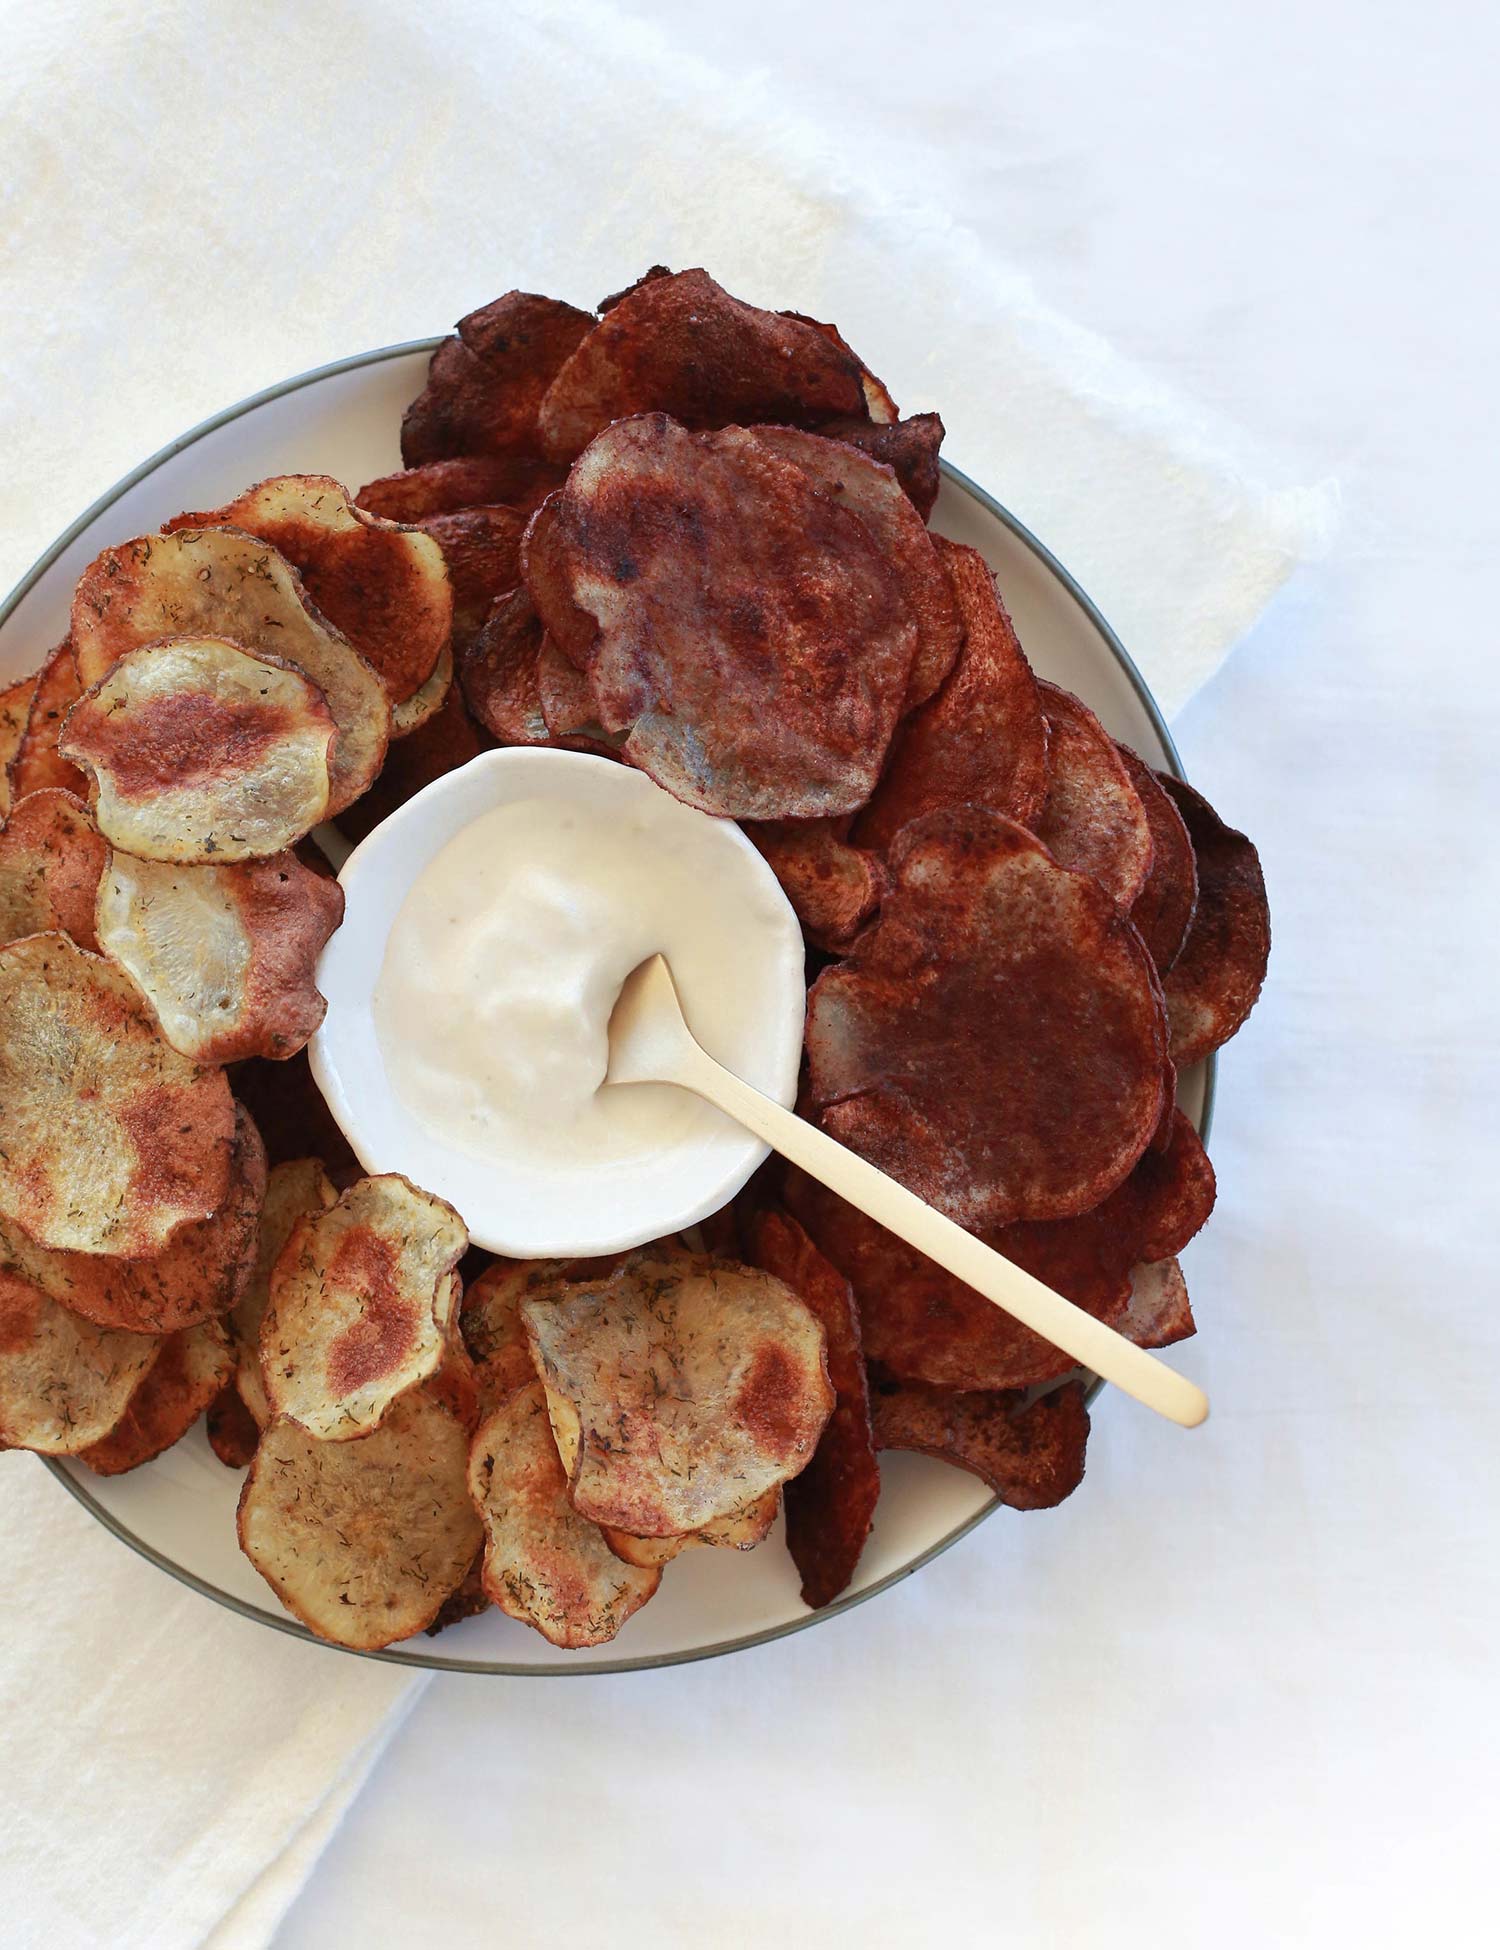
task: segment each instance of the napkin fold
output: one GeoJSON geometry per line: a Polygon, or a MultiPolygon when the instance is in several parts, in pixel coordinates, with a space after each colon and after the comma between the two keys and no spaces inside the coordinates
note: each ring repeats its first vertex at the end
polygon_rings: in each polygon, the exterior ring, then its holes
{"type": "MultiPolygon", "coordinates": [[[[654,263],[705,264],[739,296],[836,320],[909,412],[938,407],[949,427],[948,453],[1027,522],[1071,568],[1117,628],[1169,712],[1203,682],[1301,557],[1321,547],[1334,516],[1331,490],[1281,482],[1247,444],[1053,311],[941,210],[855,166],[824,132],[786,115],[767,77],[727,76],[675,53],[654,28],[602,6],[395,6],[388,0],[207,9],[172,0],[145,10],[115,0],[63,0],[48,9],[10,10],[0,94],[0,186],[8,243],[0,264],[0,416],[9,464],[0,474],[0,586],[7,586],[98,491],[187,425],[275,379],[351,351],[433,332],[513,284],[592,304],[654,263]]],[[[0,1710],[7,1791],[0,1827],[7,1942],[246,1950],[266,1942],[423,1680],[269,1633],[177,1585],[103,1532],[30,1457],[0,1458],[0,1710]]]]}

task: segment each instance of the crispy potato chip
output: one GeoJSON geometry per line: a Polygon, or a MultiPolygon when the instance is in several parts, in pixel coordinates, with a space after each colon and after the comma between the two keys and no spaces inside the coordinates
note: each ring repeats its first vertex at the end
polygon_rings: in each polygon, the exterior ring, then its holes
{"type": "Polygon", "coordinates": [[[897,731],[885,773],[855,826],[856,843],[879,850],[888,848],[903,825],[928,813],[976,803],[1026,824],[1036,817],[1048,793],[1048,737],[1035,679],[983,558],[974,549],[936,538],[937,552],[951,580],[965,637],[957,663],[941,689],[897,731]]]}
{"type": "Polygon", "coordinates": [[[459,657],[459,684],[470,713],[504,745],[545,745],[551,736],[543,714],[538,677],[538,661],[544,638],[543,628],[527,589],[522,586],[497,599],[480,629],[459,657]]]}
{"type": "Polygon", "coordinates": [[[460,1584],[443,1602],[431,1623],[425,1629],[426,1636],[434,1636],[470,1617],[478,1615],[491,1608],[491,1601],[482,1581],[483,1551],[481,1546],[460,1584]]]}
{"type": "Polygon", "coordinates": [[[449,1278],[468,1245],[466,1229],[453,1208],[395,1173],[361,1179],[341,1195],[334,1207],[298,1219],[271,1272],[269,1304],[260,1326],[261,1369],[272,1417],[286,1415],[322,1440],[338,1442],[369,1436],[398,1398],[438,1371],[447,1342],[455,1297],[449,1278]]]}
{"type": "Polygon", "coordinates": [[[860,362],[837,335],[798,315],[764,311],[732,298],[702,268],[645,279],[618,297],[562,366],[541,404],[538,425],[541,450],[554,460],[572,459],[608,424],[640,413],[663,412],[693,429],[774,422],[803,427],[838,416],[871,419],[860,362]]]}
{"type": "Polygon", "coordinates": [[[925,522],[930,518],[940,486],[939,450],[946,431],[937,413],[925,413],[883,425],[860,419],[838,419],[820,424],[815,431],[855,446],[894,470],[903,490],[925,522]]]}
{"type": "Polygon", "coordinates": [[[228,1189],[235,1112],[223,1072],[201,1068],[169,1048],[128,976],[60,934],[32,935],[0,948],[0,1218],[20,1228],[39,1245],[69,1251],[140,1258],[160,1253],[181,1226],[217,1211],[228,1189]]]}
{"type": "Polygon", "coordinates": [[[464,1579],[483,1536],[466,1490],[469,1437],[447,1409],[418,1388],[394,1403],[381,1425],[358,1442],[322,1442],[288,1419],[264,1431],[240,1495],[238,1529],[241,1548],[289,1611],[320,1638],[357,1650],[376,1650],[425,1629],[464,1579]]]}
{"type": "Polygon", "coordinates": [[[1010,1391],[968,1392],[939,1389],[919,1383],[884,1383],[872,1390],[873,1421],[879,1448],[915,1450],[964,1469],[982,1479],[1006,1505],[1023,1511],[1055,1507],[1076,1489],[1083,1478],[1089,1419],[1081,1383],[1070,1382],[1029,1403],[1010,1391]]]}
{"type": "Polygon", "coordinates": [[[69,934],[82,948],[97,949],[94,915],[96,893],[108,850],[85,806],[72,794],[55,787],[31,793],[16,802],[0,829],[0,944],[32,933],[59,931],[69,934]]]}
{"type": "Polygon", "coordinates": [[[278,1162],[269,1172],[257,1224],[251,1270],[233,1307],[231,1322],[237,1353],[236,1387],[257,1426],[264,1428],[272,1418],[260,1365],[260,1328],[269,1303],[271,1273],[298,1220],[324,1212],[334,1205],[338,1195],[319,1158],[305,1157],[278,1162]]]}
{"type": "MultiPolygon", "coordinates": [[[[472,1432],[482,1418],[478,1371],[459,1338],[450,1332],[438,1370],[423,1386],[433,1399],[441,1401],[467,1431],[472,1432]]],[[[457,1323],[464,1293],[463,1279],[456,1271],[448,1277],[448,1292],[439,1307],[439,1317],[451,1323],[457,1323]]]]}
{"type": "Polygon", "coordinates": [[[318,956],[343,917],[344,897],[338,882],[314,873],[288,852],[266,859],[225,866],[172,866],[113,853],[98,891],[98,939],[104,954],[127,970],[149,1000],[169,1044],[199,1062],[224,1064],[253,1056],[287,1058],[303,1047],[322,1019],[327,1006],[314,981],[318,956]]]}
{"type": "Polygon", "coordinates": [[[460,652],[476,635],[497,599],[515,588],[520,580],[520,548],[528,517],[516,510],[500,506],[482,506],[425,518],[419,526],[440,547],[452,587],[452,642],[460,652]]]}
{"type": "Polygon", "coordinates": [[[166,525],[166,531],[231,526],[267,541],[298,571],[310,599],[378,673],[394,706],[412,695],[430,676],[452,628],[453,598],[439,547],[416,527],[394,523],[353,504],[346,488],[327,475],[286,475],[264,480],[218,510],[180,515],[166,525]]]}
{"type": "Polygon", "coordinates": [[[157,1358],[159,1337],[99,1328],[59,1305],[19,1273],[0,1264],[0,1445],[48,1454],[76,1454],[104,1438],[125,1413],[137,1385],[157,1358]]]}
{"type": "Polygon", "coordinates": [[[131,1395],[125,1413],[107,1435],[79,1453],[81,1460],[98,1475],[120,1475],[154,1459],[178,1441],[209,1407],[231,1376],[234,1364],[229,1335],[219,1321],[207,1321],[165,1336],[158,1354],[131,1395]]]}
{"type": "Polygon", "coordinates": [[[235,1376],[232,1372],[205,1413],[206,1437],[214,1454],[225,1467],[238,1470],[246,1468],[253,1459],[259,1440],[259,1426],[238,1391],[235,1376]]]}
{"type": "Polygon", "coordinates": [[[1195,852],[1199,899],[1183,946],[1165,981],[1173,1060],[1182,1068],[1202,1060],[1236,1034],[1255,1004],[1264,980],[1270,948],[1270,921],[1263,876],[1256,848],[1244,835],[1225,825],[1205,799],[1181,780],[1157,775],[1185,821],[1195,852]]]}
{"type": "Polygon", "coordinates": [[[696,1530],[797,1474],[808,1462],[834,1403],[824,1364],[824,1332],[807,1306],[773,1276],[687,1252],[659,1256],[647,1248],[606,1276],[572,1283],[555,1299],[523,1299],[521,1314],[566,1459],[571,1423],[578,1435],[569,1464],[570,1494],[579,1514],[635,1536],[660,1537],[696,1530]]]}
{"type": "Polygon", "coordinates": [[[41,672],[31,680],[33,687],[26,721],[7,767],[9,799],[13,802],[40,790],[62,789],[84,798],[88,789],[82,773],[59,754],[58,745],[64,721],[82,693],[70,641],[64,641],[49,657],[41,672]]]}
{"type": "Polygon", "coordinates": [[[1140,939],[1092,878],[1059,867],[1039,842],[1014,822],[977,808],[929,816],[903,829],[890,854],[895,888],[847,961],[824,970],[809,995],[808,1102],[828,1130],[964,1225],[976,1228],[1084,1212],[1124,1180],[1157,1127],[1164,1104],[1165,1036],[1154,971],[1140,939]]]}
{"type": "Polygon", "coordinates": [[[409,523],[478,506],[504,506],[528,514],[566,479],[567,466],[517,452],[479,454],[435,461],[378,478],[361,488],[355,498],[357,505],[392,521],[409,523]]]}
{"type": "Polygon", "coordinates": [[[339,818],[339,829],[351,842],[361,840],[395,810],[428,785],[492,746],[493,739],[474,722],[457,687],[451,685],[440,707],[429,720],[391,746],[384,767],[371,789],[339,818]]]}
{"type": "Polygon", "coordinates": [[[816,489],[807,475],[740,428],[695,436],[659,414],[610,427],[575,465],[566,488],[542,506],[528,531],[524,565],[533,600],[558,648],[588,676],[596,721],[608,732],[626,731],[625,755],[677,797],[714,814],[748,818],[817,817],[856,810],[872,788],[906,693],[917,625],[879,548],[859,519],[816,489]]]}
{"type": "Polygon", "coordinates": [[[1131,907],[1131,918],[1153,958],[1159,974],[1165,977],[1180,952],[1197,904],[1197,874],[1193,845],[1181,815],[1154,773],[1131,749],[1117,742],[1116,749],[1144,808],[1152,840],[1152,864],[1147,877],[1131,907]]]}
{"type": "Polygon", "coordinates": [[[844,953],[876,913],[890,880],[877,854],[849,844],[840,830],[843,821],[799,821],[747,822],[744,830],[771,867],[796,914],[809,943],[831,953],[844,953]]]}
{"type": "Polygon", "coordinates": [[[125,653],[70,712],[61,747],[88,775],[95,821],[112,846],[148,859],[186,863],[254,859],[283,851],[321,821],[329,807],[331,750],[336,729],[323,694],[301,671],[218,638],[171,638],[125,653]]]}
{"type": "Polygon", "coordinates": [[[439,714],[451,692],[455,667],[454,654],[451,643],[442,650],[433,672],[420,689],[393,710],[390,729],[390,740],[394,743],[410,738],[439,714]]]}
{"type": "Polygon", "coordinates": [[[254,1058],[234,1068],[234,1091],[250,1111],[262,1135],[269,1162],[273,1167],[291,1160],[313,1156],[320,1157],[331,1176],[358,1169],[354,1153],[312,1076],[306,1051],[283,1061],[254,1058]]]}
{"type": "Polygon", "coordinates": [[[544,1389],[535,1379],[510,1393],[485,1419],[474,1438],[469,1465],[469,1490],[485,1531],[482,1587],[500,1610],[530,1626],[556,1646],[577,1648],[605,1643],[658,1590],[661,1570],[634,1568],[612,1553],[596,1525],[582,1517],[570,1503],[568,1484],[552,1438],[544,1389]]]}
{"type": "Polygon", "coordinates": [[[0,689],[0,820],[7,815],[13,802],[10,777],[10,767],[23,739],[39,679],[39,673],[31,673],[0,689]]]}
{"type": "Polygon", "coordinates": [[[782,1211],[762,1212],[754,1227],[752,1260],[797,1293],[818,1317],[826,1334],[829,1374],[835,1390],[835,1405],[810,1464],[786,1486],[787,1546],[801,1576],[803,1601],[813,1610],[829,1603],[849,1585],[872,1524],[880,1485],[871,1421],[869,1389],[858,1314],[849,1282],[815,1246],[801,1226],[782,1211]]]}
{"type": "Polygon", "coordinates": [[[1174,1256],[1138,1265],[1133,1271],[1130,1305],[1117,1323],[1117,1330],[1138,1346],[1157,1350],[1194,1336],[1196,1327],[1180,1265],[1174,1256]]]}
{"type": "Polygon", "coordinates": [[[408,407],[401,428],[401,457],[408,468],[452,458],[494,454],[529,446],[535,436],[538,410],[551,380],[595,324],[589,314],[541,295],[512,291],[459,321],[457,335],[442,342],[433,357],[424,391],[408,407]]]}
{"type": "Polygon", "coordinates": [[[390,731],[390,707],[384,685],[372,667],[312,606],[295,571],[274,548],[231,527],[144,536],[104,551],[82,574],[73,601],[73,646],[81,680],[93,687],[125,653],[167,636],[226,636],[245,650],[292,665],[323,692],[337,729],[330,760],[330,796],[326,816],[334,816],[364,791],[380,767],[390,731]]]}
{"type": "Polygon", "coordinates": [[[1060,864],[1093,875],[1122,909],[1129,909],[1145,885],[1153,859],[1151,826],[1115,744],[1091,711],[1070,693],[1042,680],[1038,687],[1048,724],[1049,783],[1040,816],[1028,823],[1060,864]]]}
{"type": "Polygon", "coordinates": [[[701,1547],[723,1548],[747,1551],[762,1543],[774,1525],[781,1503],[781,1487],[777,1484],[743,1508],[716,1519],[696,1531],[678,1536],[643,1539],[609,1527],[601,1532],[610,1550],[625,1562],[647,1570],[665,1564],[686,1549],[701,1547]]]}
{"type": "Polygon", "coordinates": [[[460,1323],[463,1343],[474,1363],[483,1411],[487,1413],[517,1389],[537,1378],[520,1313],[521,1300],[528,1297],[551,1297],[561,1290],[567,1263],[559,1260],[521,1261],[497,1259],[469,1284],[464,1297],[460,1323]]]}

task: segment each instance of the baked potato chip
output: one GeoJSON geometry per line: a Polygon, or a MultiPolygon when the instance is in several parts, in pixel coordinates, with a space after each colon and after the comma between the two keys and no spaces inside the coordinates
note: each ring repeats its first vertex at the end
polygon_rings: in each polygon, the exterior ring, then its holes
{"type": "Polygon", "coordinates": [[[696,1531],[678,1536],[644,1538],[611,1528],[602,1528],[602,1534],[610,1550],[625,1562],[646,1570],[665,1564],[686,1549],[700,1547],[725,1548],[746,1551],[761,1543],[774,1525],[781,1503],[781,1486],[775,1485],[743,1508],[716,1519],[696,1531]]]}
{"type": "Polygon", "coordinates": [[[1164,981],[1171,1034],[1171,1056],[1180,1068],[1196,1063],[1229,1040],[1244,1023],[1261,991],[1270,951],[1270,921],[1264,881],[1256,848],[1244,835],[1227,826],[1201,795],[1180,780],[1159,774],[1160,781],[1181,814],[1194,846],[1199,899],[1182,948],[1164,981]]]}
{"type": "Polygon", "coordinates": [[[85,806],[73,794],[58,788],[47,788],[18,799],[0,829],[0,944],[32,933],[62,931],[86,949],[97,949],[94,916],[95,898],[108,850],[85,806]]]}
{"type": "Polygon", "coordinates": [[[597,1526],[580,1515],[569,1501],[569,1487],[553,1441],[544,1389],[533,1379],[515,1390],[488,1414],[474,1437],[469,1464],[469,1490],[484,1527],[483,1588],[496,1606],[562,1648],[579,1648],[608,1642],[659,1587],[661,1570],[633,1567],[612,1552],[597,1526]]]}
{"type": "Polygon", "coordinates": [[[408,469],[451,458],[501,454],[533,445],[540,403],[552,379],[594,324],[590,315],[560,301],[513,290],[459,321],[456,335],[444,341],[433,355],[425,388],[407,409],[401,427],[401,452],[408,469]]]}
{"type": "Polygon", "coordinates": [[[14,798],[11,787],[10,768],[24,736],[40,673],[31,673],[0,689],[0,820],[8,814],[14,798]]]}
{"type": "Polygon", "coordinates": [[[1198,866],[1186,824],[1151,767],[1117,739],[1114,745],[1140,799],[1151,834],[1151,869],[1130,908],[1130,918],[1163,979],[1181,952],[1198,900],[1198,866]]]}
{"type": "Polygon", "coordinates": [[[432,673],[419,690],[394,709],[391,716],[390,737],[392,743],[406,740],[429,723],[436,717],[451,694],[455,665],[451,643],[442,650],[432,673]]]}
{"type": "Polygon", "coordinates": [[[469,1284],[464,1296],[459,1325],[463,1343],[474,1364],[484,1413],[537,1377],[520,1312],[521,1301],[528,1297],[553,1297],[563,1285],[567,1263],[561,1260],[521,1261],[497,1259],[469,1284]]]}
{"type": "Polygon", "coordinates": [[[772,868],[811,945],[830,953],[843,954],[875,915],[890,879],[877,853],[849,844],[840,830],[846,822],[824,820],[788,821],[746,822],[744,830],[772,868]]]}
{"type": "Polygon", "coordinates": [[[874,1428],[878,1448],[915,1450],[967,1470],[985,1482],[1006,1505],[1022,1511],[1055,1507],[1076,1489],[1083,1478],[1089,1419],[1081,1383],[1069,1382],[1032,1402],[1011,1391],[969,1392],[938,1389],[922,1383],[878,1383],[871,1393],[874,1428]]]}
{"type": "Polygon", "coordinates": [[[459,683],[469,710],[503,745],[546,745],[550,740],[549,728],[543,715],[537,667],[545,635],[528,591],[523,585],[496,600],[482,626],[459,658],[459,683]]]}
{"type": "Polygon", "coordinates": [[[223,1203],[229,1184],[235,1108],[223,1072],[202,1068],[170,1049],[129,976],[59,933],[33,935],[0,948],[0,1215],[39,1244],[58,1250],[141,1258],[159,1254],[182,1225],[209,1217],[223,1203]]]}
{"type": "Polygon", "coordinates": [[[429,462],[378,478],[361,488],[355,498],[356,504],[389,520],[408,524],[478,506],[505,506],[527,515],[566,479],[567,466],[515,451],[491,454],[474,454],[429,462]]]}
{"type": "Polygon", "coordinates": [[[86,799],[89,785],[81,772],[58,753],[57,744],[65,720],[82,691],[70,641],[58,645],[36,676],[31,679],[32,691],[25,724],[7,767],[10,799],[24,799],[29,792],[46,792],[54,787],[86,799]]]}
{"type": "Polygon", "coordinates": [[[1117,1330],[1136,1345],[1151,1349],[1165,1348],[1193,1336],[1196,1332],[1186,1284],[1176,1257],[1169,1257],[1138,1265],[1133,1271],[1130,1301],[1123,1315],[1116,1324],[1117,1330]]]}
{"type": "Polygon", "coordinates": [[[425,518],[419,526],[441,550],[452,588],[452,643],[460,652],[478,632],[496,599],[514,589],[520,581],[520,548],[528,517],[511,507],[481,506],[425,518]]]}
{"type": "Polygon", "coordinates": [[[335,1204],[338,1195],[319,1158],[309,1157],[278,1162],[269,1172],[258,1219],[251,1270],[234,1305],[230,1319],[237,1351],[236,1387],[257,1426],[264,1428],[271,1419],[260,1366],[260,1331],[269,1302],[271,1273],[298,1220],[326,1211],[335,1204]]]}
{"type": "Polygon", "coordinates": [[[156,1336],[102,1329],[63,1308],[16,1271],[0,1265],[0,1445],[48,1454],[75,1454],[102,1440],[122,1417],[139,1382],[156,1359],[161,1343],[156,1336]]]}
{"type": "Polygon", "coordinates": [[[1038,687],[1047,721],[1049,776],[1045,803],[1031,827],[1060,864],[1094,877],[1122,910],[1129,910],[1146,883],[1153,860],[1152,832],[1145,809],[1115,744],[1093,713],[1070,693],[1044,681],[1038,687]]]}
{"type": "Polygon", "coordinates": [[[381,1424],[358,1442],[323,1442],[290,1420],[280,1420],[263,1432],[241,1492],[237,1528],[242,1549],[285,1607],[318,1637],[355,1650],[375,1650],[424,1630],[462,1582],[482,1541],[482,1529],[467,1495],[468,1436],[447,1409],[418,1388],[394,1403],[381,1424]]]}
{"type": "Polygon", "coordinates": [[[161,1342],[159,1353],[132,1393],[124,1415],[102,1439],[79,1452],[80,1459],[98,1475],[119,1475],[150,1461],[175,1444],[208,1409],[233,1372],[233,1354],[228,1333],[219,1321],[207,1321],[169,1334],[161,1342]]]}
{"type": "Polygon", "coordinates": [[[345,899],[339,883],[309,870],[291,853],[224,866],[162,864],[114,852],[98,889],[98,942],[104,953],[128,972],[150,1002],[171,1047],[203,1063],[225,1064],[254,1056],[283,1059],[301,1049],[322,1020],[327,1006],[314,981],[320,951],[342,919],[345,899]]]}
{"type": "Polygon", "coordinates": [[[806,1467],[834,1403],[824,1363],[824,1332],[811,1310],[778,1280],[755,1269],[688,1253],[660,1255],[647,1248],[603,1277],[569,1283],[557,1298],[522,1300],[521,1312],[536,1367],[543,1379],[575,1509],[592,1521],[640,1537],[680,1536],[742,1507],[806,1467]]]}
{"type": "Polygon", "coordinates": [[[292,665],[323,693],[337,730],[330,754],[330,792],[326,816],[332,817],[365,791],[381,765],[390,732],[390,706],[385,688],[375,670],[311,604],[295,571],[275,549],[253,536],[229,527],[146,535],[104,551],[83,573],[74,595],[72,639],[80,680],[92,688],[125,653],[166,637],[203,635],[228,638],[246,651],[292,665]]]}
{"type": "Polygon", "coordinates": [[[821,423],[816,430],[825,436],[852,444],[893,470],[901,486],[924,522],[930,518],[940,487],[939,451],[946,431],[939,415],[933,412],[885,423],[845,418],[821,423]]]}
{"type": "Polygon", "coordinates": [[[89,776],[95,821],[114,847],[146,859],[180,863],[241,861],[283,852],[324,818],[330,799],[330,755],[336,728],[323,694],[299,669],[247,651],[220,637],[171,638],[125,653],[71,711],[61,747],[89,776]]]}
{"type": "Polygon", "coordinates": [[[288,1416],[320,1440],[341,1442],[370,1435],[397,1399],[438,1371],[448,1339],[455,1296],[449,1277],[469,1244],[463,1222],[451,1206],[394,1173],[358,1180],[328,1210],[299,1217],[271,1272],[269,1302],[259,1333],[262,1371],[271,1417],[288,1416]]]}
{"type": "Polygon", "coordinates": [[[238,1470],[246,1468],[253,1458],[259,1441],[260,1428],[241,1396],[234,1375],[230,1376],[208,1408],[205,1417],[206,1436],[213,1453],[225,1467],[238,1470]]]}
{"type": "Polygon", "coordinates": [[[470,1617],[479,1615],[491,1608],[491,1601],[482,1581],[483,1551],[481,1546],[460,1584],[443,1602],[431,1623],[424,1628],[426,1636],[434,1636],[470,1617]]]}

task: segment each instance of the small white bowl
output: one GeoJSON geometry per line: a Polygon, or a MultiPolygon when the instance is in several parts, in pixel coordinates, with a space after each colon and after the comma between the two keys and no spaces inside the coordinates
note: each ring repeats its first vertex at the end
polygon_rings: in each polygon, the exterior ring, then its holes
{"type": "MultiPolygon", "coordinates": [[[[389,934],[415,882],[432,859],[472,821],[504,803],[543,798],[586,804],[624,822],[650,802],[651,823],[666,846],[675,832],[714,847],[715,872],[704,880],[705,915],[727,899],[768,917],[755,955],[725,953],[722,980],[732,986],[736,1019],[754,1027],[734,1056],[704,1045],[755,1086],[789,1107],[796,1097],[805,1008],[804,948],[800,927],[770,868],[735,823],[711,817],[674,801],[640,771],[591,755],[539,748],[489,751],[425,788],[381,824],[349,855],[338,875],[346,897],[345,919],[322,954],[317,979],[329,1007],[309,1050],[314,1077],[365,1171],[401,1173],[455,1205],[477,1245],[510,1257],[583,1256],[620,1250],[682,1230],[723,1207],[767,1155],[768,1147],[707,1104],[698,1104],[685,1139],[644,1158],[602,1168],[520,1158],[502,1167],[448,1143],[416,1119],[395,1091],[383,1057],[373,1006],[389,934]]],[[[683,1003],[692,1022],[691,993],[683,1003]]]]}

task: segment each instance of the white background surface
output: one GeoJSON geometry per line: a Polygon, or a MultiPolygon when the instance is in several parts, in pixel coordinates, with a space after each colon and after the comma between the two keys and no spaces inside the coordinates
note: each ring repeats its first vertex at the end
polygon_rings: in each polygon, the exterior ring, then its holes
{"type": "MultiPolygon", "coordinates": [[[[817,217],[880,198],[962,230],[966,249],[1029,274],[1041,296],[1255,435],[1295,480],[1340,479],[1345,519],[1332,555],[1304,572],[1174,725],[1190,774],[1262,847],[1276,928],[1270,988],[1223,1062],[1214,1144],[1221,1208],[1185,1261],[1202,1333],[1181,1360],[1211,1392],[1215,1419],[1192,1438],[1105,1401],[1083,1492],[1049,1518],[1000,1518],[874,1606],[734,1661],[600,1681],[435,1680],[394,1739],[276,1938],[279,1950],[349,1942],[898,1946],[966,1940],[1066,1946],[1478,1942],[1497,1819],[1497,1317],[1490,1213],[1497,1176],[1496,894],[1495,455],[1493,15],[1477,5],[1067,4],[1042,8],[673,4],[642,8],[675,44],[721,69],[729,109],[752,69],[827,145],[823,205],[787,214],[787,256],[840,280],[817,217]]],[[[75,399],[72,344],[85,338],[110,397],[109,439],[66,427],[35,478],[0,485],[7,583],[99,486],[203,411],[348,345],[435,329],[506,282],[508,208],[422,170],[423,137],[329,62],[296,74],[294,127],[271,66],[258,77],[286,144],[224,202],[198,173],[209,125],[124,114],[128,148],[176,155],[190,245],[156,276],[171,224],[130,197],[41,253],[52,156],[7,180],[7,238],[44,268],[7,371],[15,404],[75,399]],[[260,310],[215,301],[248,223],[327,263],[327,310],[285,311],[271,270],[260,310]],[[393,237],[448,223],[426,246],[447,274],[403,278],[393,237]],[[110,354],[87,310],[91,263],[111,276],[110,354]],[[171,327],[185,350],[169,385],[149,351],[171,327]],[[213,358],[197,356],[182,311],[197,308],[213,358]],[[359,207],[366,158],[381,201],[359,207]]],[[[430,101],[432,120],[477,113],[469,71],[504,72],[505,12],[436,7],[422,31],[450,37],[455,89],[430,101]]],[[[113,38],[58,44],[112,114],[152,50],[107,6],[113,38]]],[[[706,154],[664,243],[679,259],[688,218],[712,267],[742,247],[706,154]]],[[[943,405],[957,462],[994,481],[1005,459],[963,445],[965,369],[899,371],[892,388],[943,405]]],[[[579,209],[566,104],[521,172],[539,208],[579,209]]],[[[673,132],[646,122],[600,196],[616,210],[673,132]]],[[[348,38],[398,30],[393,9],[331,9],[348,38]]],[[[573,261],[610,252],[605,223],[566,240],[573,261]]],[[[214,71],[227,117],[247,112],[232,65],[214,71]]]]}

